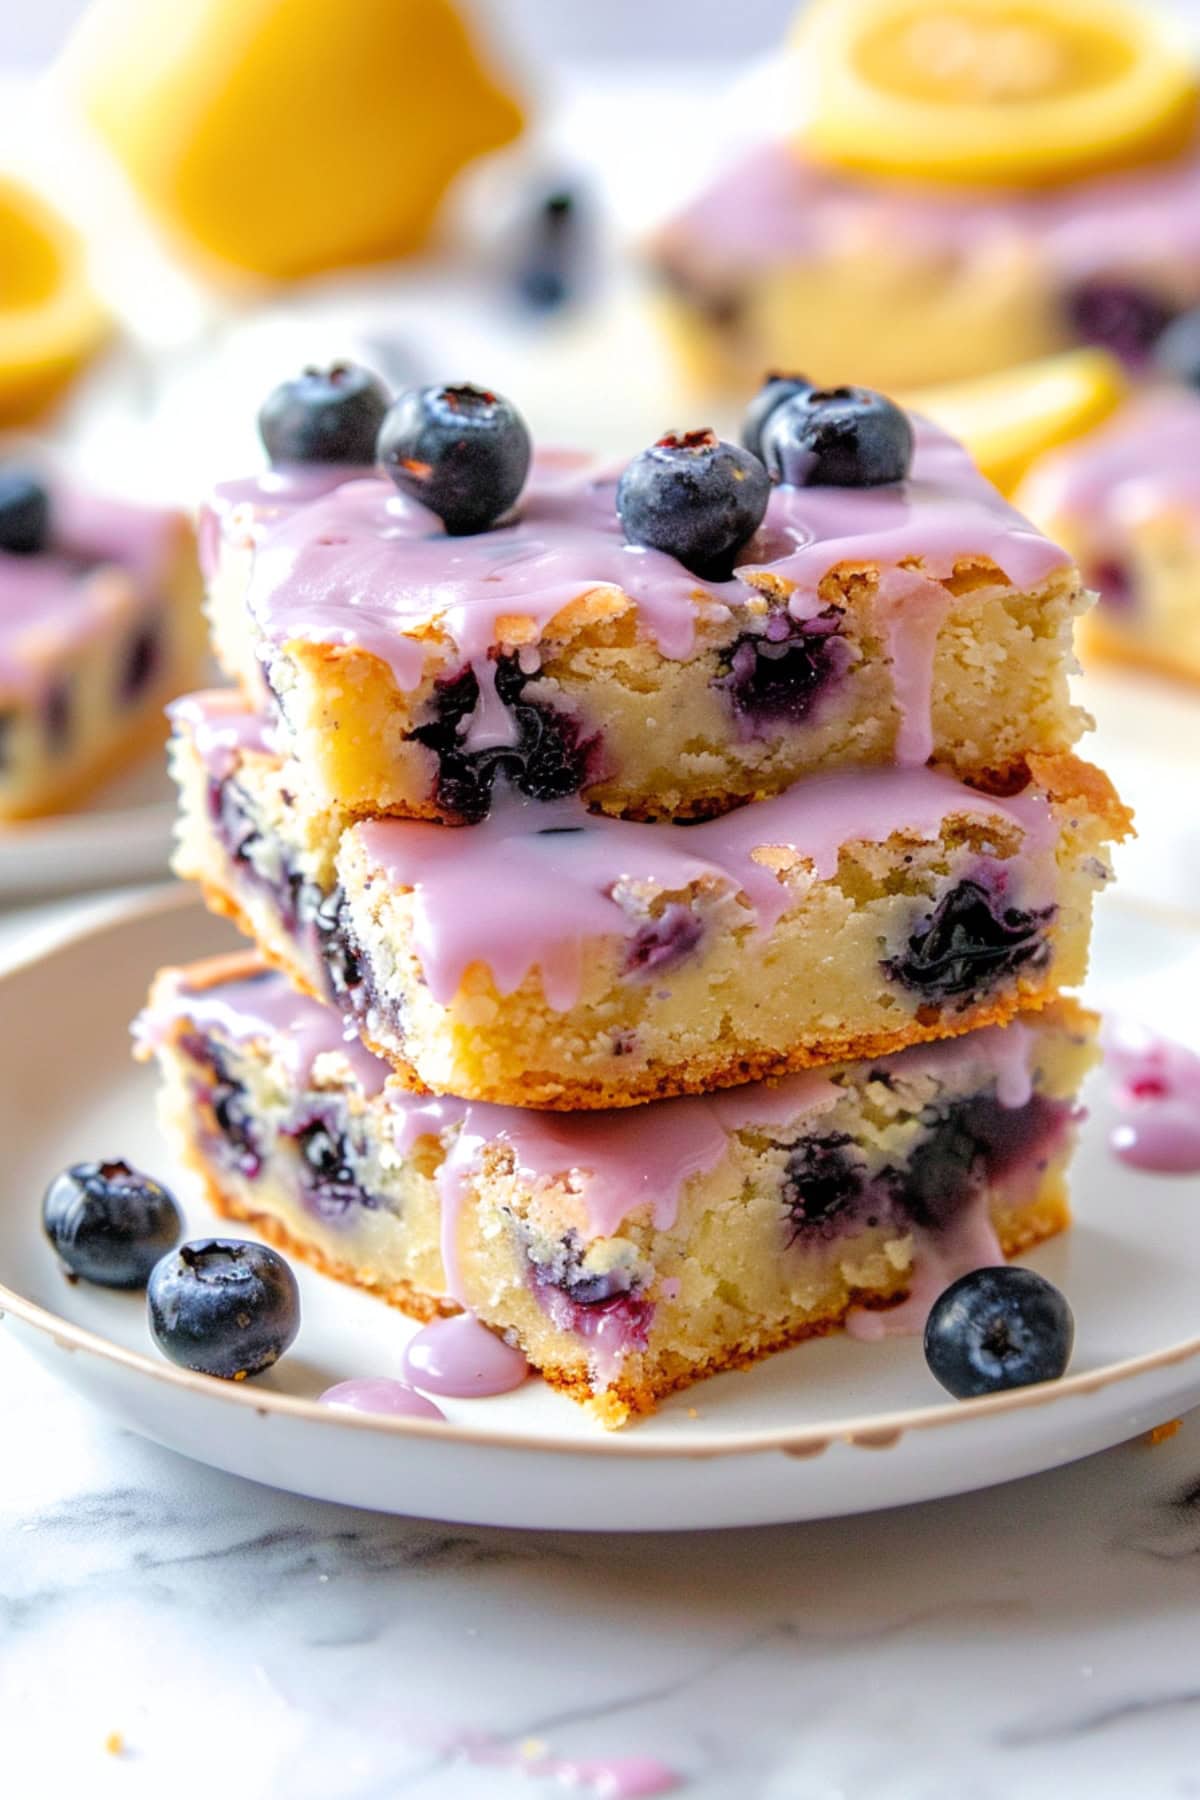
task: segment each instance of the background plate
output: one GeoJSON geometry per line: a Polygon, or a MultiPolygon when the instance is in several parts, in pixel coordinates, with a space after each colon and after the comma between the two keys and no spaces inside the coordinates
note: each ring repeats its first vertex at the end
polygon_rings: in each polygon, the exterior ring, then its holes
{"type": "MultiPolygon", "coordinates": [[[[537,1381],[497,1400],[447,1403],[448,1424],[356,1418],[313,1406],[313,1397],[338,1378],[395,1371],[409,1322],[377,1301],[299,1269],[305,1319],[295,1351],[255,1384],[225,1385],[179,1371],[158,1357],[146,1335],[143,1298],[65,1283],[39,1231],[38,1200],[49,1175],[76,1158],[120,1154],[173,1178],[153,1121],[154,1074],[127,1061],[127,1027],[154,967],[227,946],[231,934],[186,895],[171,893],[118,906],[98,926],[0,978],[0,1008],[14,1049],[0,1102],[7,1179],[0,1219],[0,1305],[21,1337],[49,1366],[136,1431],[215,1466],[301,1493],[387,1510],[476,1523],[568,1528],[637,1529],[749,1524],[855,1512],[958,1492],[1044,1469],[1122,1440],[1200,1401],[1200,1182],[1139,1175],[1109,1157],[1103,1078],[1096,1082],[1074,1181],[1079,1223],[1065,1241],[1047,1246],[1030,1260],[1065,1289],[1075,1309],[1079,1336],[1071,1375],[1058,1385],[970,1405],[943,1404],[914,1340],[867,1346],[839,1336],[797,1348],[744,1373],[725,1374],[667,1402],[658,1416],[614,1437],[537,1381]]],[[[1185,1036],[1200,974],[1200,933],[1185,921],[1112,897],[1099,910],[1097,995],[1185,1036]]],[[[192,1231],[213,1222],[181,1175],[192,1231]]]]}

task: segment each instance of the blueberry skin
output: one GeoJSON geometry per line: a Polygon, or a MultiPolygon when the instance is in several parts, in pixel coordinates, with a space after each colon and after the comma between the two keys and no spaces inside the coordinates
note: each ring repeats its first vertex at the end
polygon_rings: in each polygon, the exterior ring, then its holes
{"type": "Polygon", "coordinates": [[[815,385],[805,376],[771,371],[743,414],[741,432],[741,444],[752,454],[763,460],[762,433],[769,417],[783,402],[797,395],[812,392],[815,385]]]}
{"type": "Polygon", "coordinates": [[[301,1323],[298,1286],[289,1264],[271,1248],[251,1241],[209,1238],[190,1241],[155,1265],[148,1287],[149,1324],[154,1341],[167,1357],[183,1367],[223,1379],[238,1380],[270,1368],[294,1341],[301,1323]]]}
{"type": "Polygon", "coordinates": [[[911,468],[914,444],[913,429],[905,412],[887,397],[862,387],[841,387],[829,390],[814,389],[793,395],[771,410],[762,431],[763,459],[772,477],[789,486],[873,487],[904,481],[911,468]]]}
{"type": "Polygon", "coordinates": [[[0,469],[0,550],[19,555],[33,555],[45,550],[49,540],[50,515],[49,498],[45,488],[34,476],[22,469],[0,469]]]}
{"type": "Polygon", "coordinates": [[[468,384],[414,388],[399,396],[387,413],[378,435],[377,458],[398,488],[439,515],[450,535],[465,535],[487,530],[511,509],[524,486],[533,450],[526,422],[508,400],[490,391],[468,384]]]}
{"type": "Polygon", "coordinates": [[[1200,307],[1179,315],[1166,329],[1158,340],[1154,350],[1154,362],[1157,370],[1172,380],[1196,388],[1200,388],[1200,307]]]}
{"type": "Polygon", "coordinates": [[[258,414],[258,430],[272,464],[330,464],[369,465],[374,462],[376,439],[390,399],[380,378],[358,364],[336,363],[325,369],[307,367],[299,377],[281,383],[269,394],[258,414]]]}
{"type": "Polygon", "coordinates": [[[62,1262],[72,1275],[102,1286],[124,1289],[144,1288],[156,1263],[178,1243],[183,1231],[183,1218],[173,1197],[164,1186],[119,1160],[75,1164],[56,1176],[47,1189],[42,1202],[43,1229],[62,1262]]]}
{"type": "Polygon", "coordinates": [[[1029,1269],[1003,1266],[978,1269],[961,1277],[940,1295],[930,1311],[924,1334],[924,1352],[930,1372],[955,1398],[968,1399],[1061,1378],[1069,1364],[1074,1340],[1074,1318],[1065,1297],[1053,1284],[1029,1269]]]}
{"type": "Polygon", "coordinates": [[[772,488],[762,462],[745,449],[719,440],[711,430],[666,434],[627,465],[618,485],[616,505],[626,539],[633,544],[652,547],[670,554],[693,573],[708,581],[730,578],[740,552],[762,522],[772,488]]]}

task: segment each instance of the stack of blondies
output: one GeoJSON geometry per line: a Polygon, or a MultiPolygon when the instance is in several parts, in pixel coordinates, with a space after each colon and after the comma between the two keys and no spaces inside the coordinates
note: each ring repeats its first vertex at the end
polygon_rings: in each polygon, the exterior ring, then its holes
{"type": "Polygon", "coordinates": [[[176,705],[173,767],[183,796],[177,868],[254,941],[254,951],[158,975],[151,1000],[169,1129],[221,1212],[422,1319],[467,1308],[611,1426],[702,1377],[844,1324],[863,1337],[920,1326],[932,1299],[962,1272],[1012,1256],[1063,1228],[1078,1087],[1092,1057],[1093,1020],[1062,993],[1085,974],[1092,900],[1129,819],[1105,777],[1071,750],[1088,721],[1068,697],[1073,621],[1085,601],[1072,563],[998,496],[954,442],[874,393],[773,377],[749,407],[740,446],[703,431],[670,434],[622,467],[576,452],[534,451],[520,414],[500,396],[472,386],[419,388],[393,400],[365,370],[339,365],[277,388],[260,415],[270,470],[215,490],[202,527],[214,648],[233,685],[176,705]]]}

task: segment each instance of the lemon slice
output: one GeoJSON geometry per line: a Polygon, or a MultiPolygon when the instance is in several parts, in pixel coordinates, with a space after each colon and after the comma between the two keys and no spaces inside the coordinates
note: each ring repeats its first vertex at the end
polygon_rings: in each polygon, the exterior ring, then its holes
{"type": "Polygon", "coordinates": [[[1126,394],[1126,382],[1119,363],[1104,350],[1087,348],[1025,364],[992,376],[906,393],[904,406],[934,420],[965,444],[984,473],[1004,492],[1012,492],[1032,462],[1045,452],[1094,428],[1115,410],[1126,394]]]}
{"type": "Polygon", "coordinates": [[[956,184],[1045,185],[1167,155],[1186,141],[1196,124],[1197,86],[1193,66],[1149,13],[1117,0],[817,0],[795,33],[811,81],[811,109],[802,141],[807,152],[835,165],[887,175],[956,184]]]}
{"type": "Polygon", "coordinates": [[[86,277],[82,244],[64,221],[31,191],[10,180],[0,179],[0,425],[25,423],[44,411],[108,334],[111,323],[90,290],[86,277]]]}

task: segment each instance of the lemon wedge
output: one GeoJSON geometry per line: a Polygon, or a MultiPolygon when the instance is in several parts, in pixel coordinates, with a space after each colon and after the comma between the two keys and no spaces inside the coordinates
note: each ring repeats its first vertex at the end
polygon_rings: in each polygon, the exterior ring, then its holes
{"type": "Polygon", "coordinates": [[[806,153],[838,166],[896,177],[962,185],[1044,186],[1169,155],[1185,143],[1197,123],[1197,82],[1191,62],[1145,5],[1136,8],[1119,0],[818,0],[797,26],[794,39],[811,77],[811,109],[802,139],[806,153]]]}
{"type": "Polygon", "coordinates": [[[0,425],[22,424],[35,418],[51,404],[110,332],[111,322],[93,294],[86,277],[82,243],[62,218],[39,196],[11,179],[0,178],[0,425]]]}
{"type": "Polygon", "coordinates": [[[1119,363],[1104,350],[1085,348],[1025,364],[992,376],[913,391],[902,397],[906,408],[930,418],[964,442],[985,475],[1004,492],[1011,493],[1032,463],[1043,453],[1091,430],[1116,410],[1128,388],[1119,363]]]}
{"type": "Polygon", "coordinates": [[[449,0],[93,0],[61,59],[61,76],[84,116],[113,152],[139,196],[181,242],[220,264],[280,281],[408,254],[426,242],[447,185],[470,160],[513,139],[522,127],[521,109],[485,64],[463,12],[449,0]]]}

